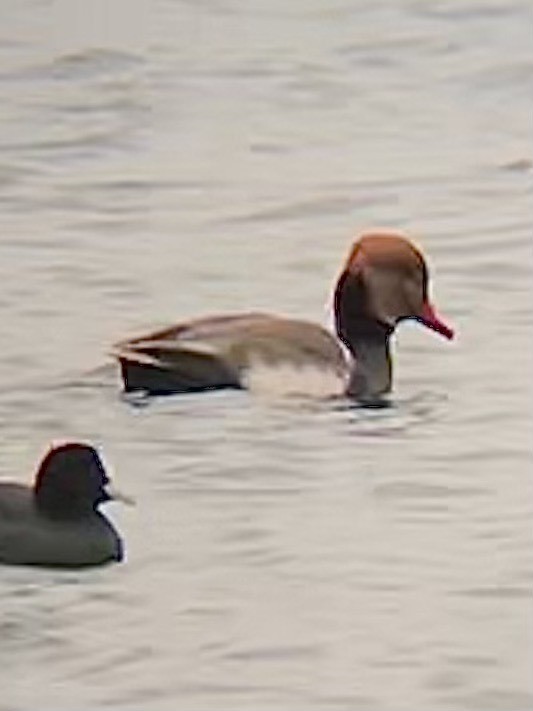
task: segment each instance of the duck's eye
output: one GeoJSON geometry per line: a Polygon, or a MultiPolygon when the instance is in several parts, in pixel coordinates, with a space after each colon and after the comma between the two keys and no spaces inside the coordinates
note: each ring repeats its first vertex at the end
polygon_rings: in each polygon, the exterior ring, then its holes
{"type": "Polygon", "coordinates": [[[427,281],[424,275],[418,271],[410,273],[408,281],[412,289],[416,289],[419,293],[425,294],[427,287],[427,281]]]}
{"type": "Polygon", "coordinates": [[[424,293],[423,282],[419,275],[415,278],[414,276],[405,282],[404,289],[404,294],[407,307],[408,305],[409,312],[416,313],[418,312],[420,304],[424,299],[424,293]]]}

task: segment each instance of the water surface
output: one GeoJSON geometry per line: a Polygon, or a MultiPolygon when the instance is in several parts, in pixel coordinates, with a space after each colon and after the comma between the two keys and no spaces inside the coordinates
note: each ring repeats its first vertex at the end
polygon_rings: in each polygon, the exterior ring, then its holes
{"type": "Polygon", "coordinates": [[[27,482],[49,440],[78,437],[102,444],[118,485],[137,499],[136,509],[107,508],[127,541],[127,564],[99,570],[69,573],[3,568],[0,575],[0,708],[11,711],[34,709],[374,709],[514,711],[533,707],[531,397],[531,9],[525,0],[365,2],[244,2],[237,0],[82,3],[20,0],[4,3],[0,33],[0,235],[2,338],[0,369],[1,476],[27,482]],[[364,411],[328,403],[233,392],[183,396],[136,407],[119,396],[118,375],[105,354],[115,340],[192,315],[252,308],[276,311],[327,323],[332,284],[355,234],[376,225],[403,230],[414,236],[431,260],[435,301],[459,331],[452,345],[414,324],[402,325],[395,339],[395,396],[391,409],[364,411]]]}

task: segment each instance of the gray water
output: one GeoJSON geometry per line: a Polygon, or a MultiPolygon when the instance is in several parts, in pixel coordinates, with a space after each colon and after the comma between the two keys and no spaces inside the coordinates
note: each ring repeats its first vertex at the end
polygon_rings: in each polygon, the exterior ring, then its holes
{"type": "Polygon", "coordinates": [[[520,711],[533,708],[533,504],[531,470],[531,132],[532,14],[529,0],[306,0],[90,1],[4,0],[0,9],[0,303],[2,318],[0,365],[1,478],[28,481],[52,439],[85,438],[102,446],[118,486],[137,499],[136,508],[106,507],[128,545],[125,565],[81,572],[0,569],[0,710],[118,709],[299,709],[520,711]],[[451,345],[415,324],[402,324],[395,339],[395,405],[387,410],[363,411],[317,400],[285,400],[268,393],[224,392],[157,400],[141,408],[121,399],[116,369],[106,355],[113,341],[194,315],[257,308],[327,322],[332,283],[355,235],[375,225],[406,231],[423,247],[432,267],[434,299],[459,334],[451,345]]]}

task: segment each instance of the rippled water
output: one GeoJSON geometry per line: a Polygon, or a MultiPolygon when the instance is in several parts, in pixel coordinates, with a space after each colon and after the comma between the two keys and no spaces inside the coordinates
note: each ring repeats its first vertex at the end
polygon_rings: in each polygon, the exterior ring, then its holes
{"type": "Polygon", "coordinates": [[[5,0],[0,27],[0,258],[2,333],[0,360],[1,476],[27,481],[50,438],[81,437],[100,443],[114,468],[116,483],[138,499],[136,509],[107,508],[127,541],[127,564],[93,571],[67,573],[4,568],[0,572],[0,709],[364,709],[516,711],[533,707],[531,404],[531,6],[526,0],[417,0],[246,2],[241,0],[92,2],[5,0]],[[119,397],[116,370],[105,357],[113,340],[196,314],[259,307],[325,322],[334,277],[354,235],[373,225],[396,227],[415,236],[432,263],[434,299],[460,333],[452,345],[415,325],[402,325],[395,342],[395,405],[387,410],[365,411],[324,403],[231,392],[166,399],[138,407],[119,397]]]}

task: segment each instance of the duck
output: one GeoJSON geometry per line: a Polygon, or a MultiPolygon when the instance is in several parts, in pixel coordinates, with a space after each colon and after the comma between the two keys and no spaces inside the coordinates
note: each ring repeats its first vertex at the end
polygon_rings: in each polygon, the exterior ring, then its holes
{"type": "Polygon", "coordinates": [[[111,489],[110,481],[98,452],[93,446],[78,441],[51,446],[39,465],[33,486],[8,481],[0,483],[0,563],[18,565],[71,568],[94,566],[112,562],[121,562],[124,558],[124,544],[111,522],[98,510],[100,505],[113,499],[131,503],[130,499],[111,489]]]}
{"type": "Polygon", "coordinates": [[[454,338],[454,331],[439,315],[429,296],[429,270],[422,252],[407,236],[394,232],[375,231],[362,234],[353,244],[336,282],[333,297],[335,335],[320,325],[291,317],[254,312],[201,317],[116,343],[112,351],[118,362],[125,392],[140,391],[150,395],[165,395],[223,388],[247,388],[250,372],[258,362],[274,367],[289,363],[296,370],[309,366],[334,373],[343,396],[365,403],[378,401],[392,391],[391,337],[400,322],[413,319],[448,340],[454,338]]]}

